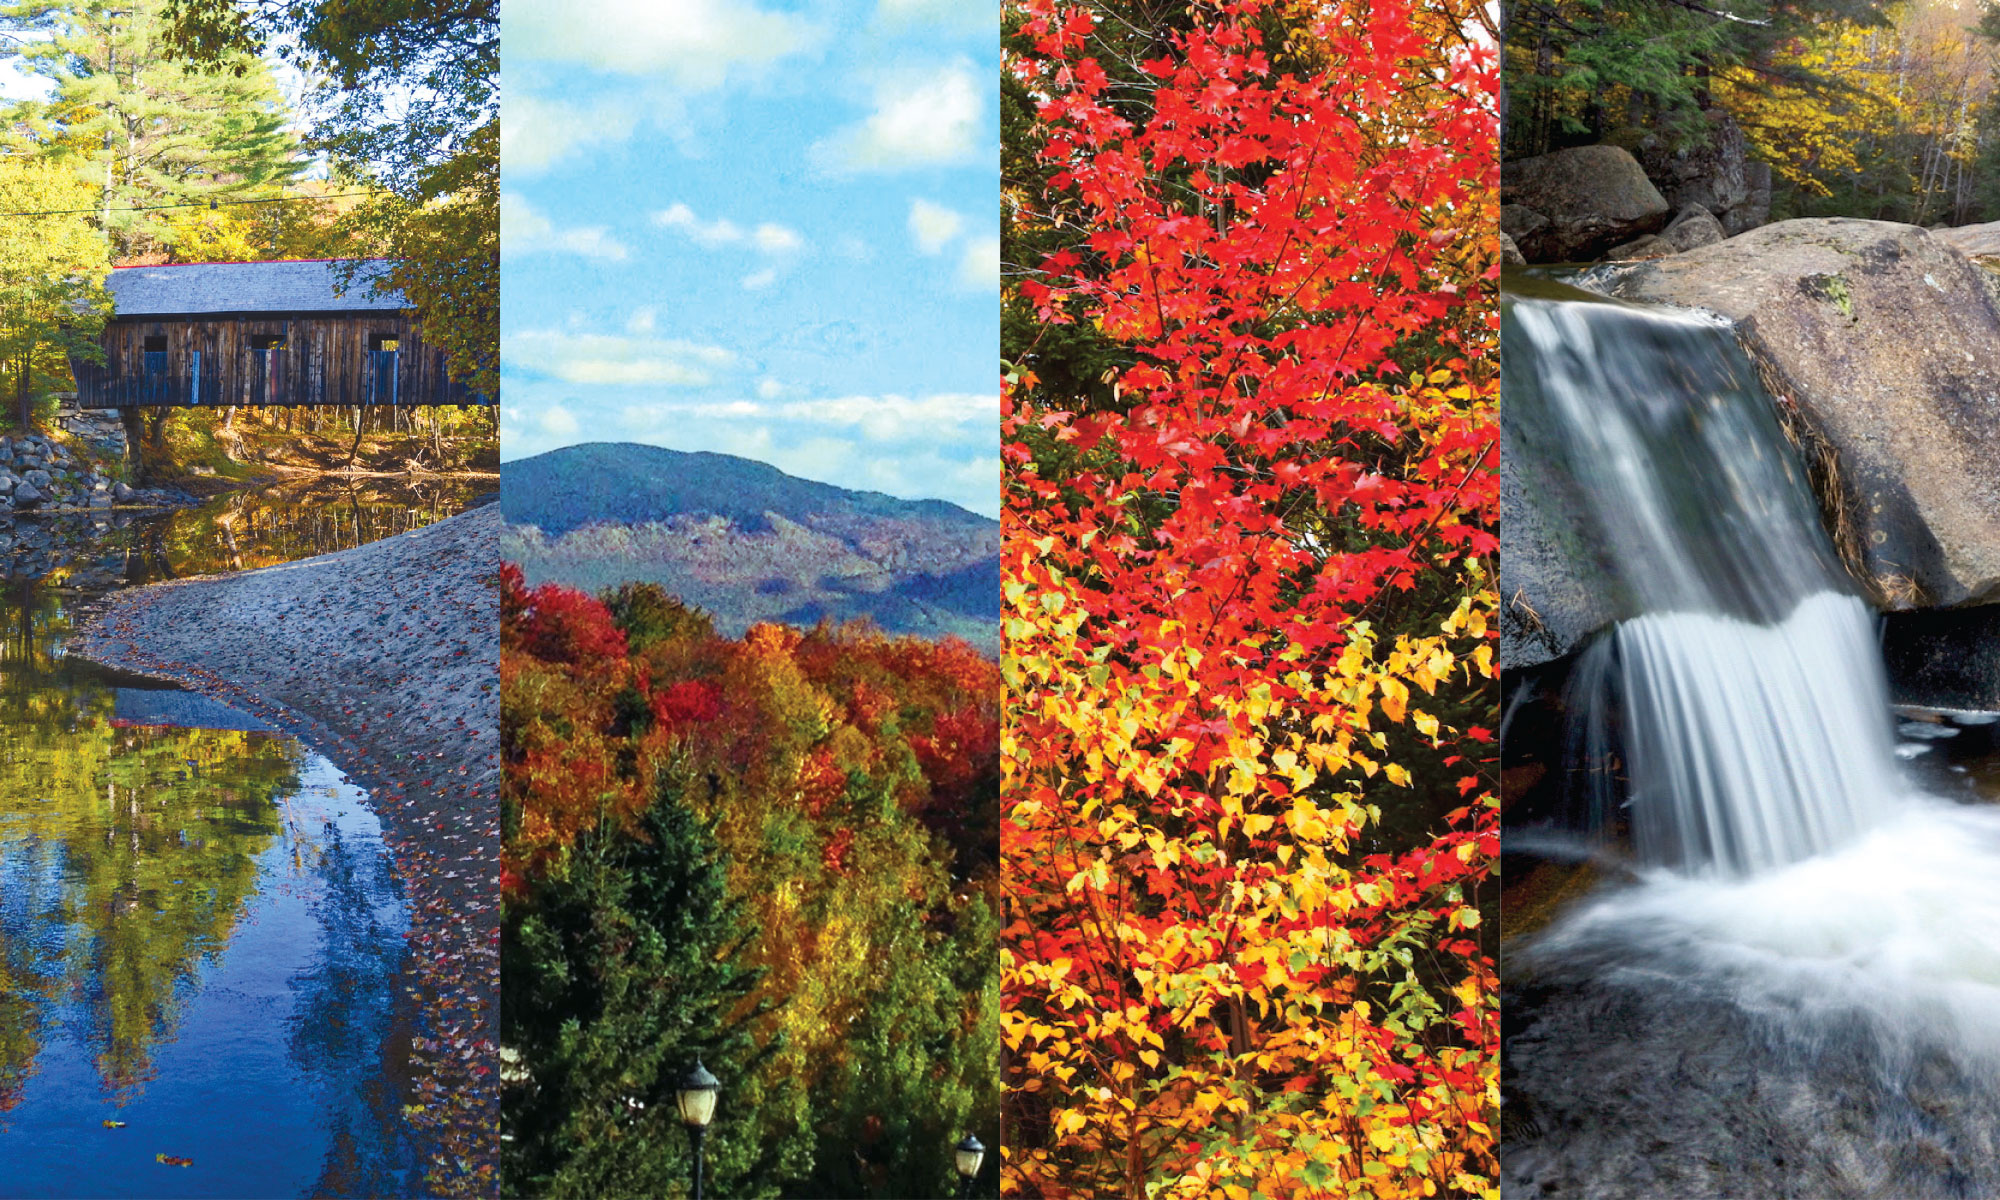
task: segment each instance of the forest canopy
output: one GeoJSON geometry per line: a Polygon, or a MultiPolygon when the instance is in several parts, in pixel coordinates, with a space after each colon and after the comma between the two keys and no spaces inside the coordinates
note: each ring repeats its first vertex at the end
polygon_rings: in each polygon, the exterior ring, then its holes
{"type": "Polygon", "coordinates": [[[689,1141],[673,1114],[672,1085],[697,1057],[724,1083],[720,1114],[706,1144],[709,1186],[725,1196],[935,1196],[953,1187],[951,1146],[968,1131],[998,1143],[997,885],[998,665],[961,642],[887,637],[866,627],[752,626],[741,640],[717,636],[709,618],[649,584],[626,585],[599,598],[551,584],[529,590],[511,565],[502,575],[503,925],[504,1184],[511,1195],[679,1195],[689,1176],[689,1141]]]}
{"type": "Polygon", "coordinates": [[[1636,151],[1648,140],[1671,152],[1702,145],[1710,139],[1714,114],[1727,114],[1743,131],[1755,156],[1773,170],[1772,218],[1841,214],[1927,225],[2000,221],[2000,6],[1977,0],[1509,0],[1503,8],[1506,35],[1505,158],[1521,158],[1584,143],[1608,141],[1636,151]]]}

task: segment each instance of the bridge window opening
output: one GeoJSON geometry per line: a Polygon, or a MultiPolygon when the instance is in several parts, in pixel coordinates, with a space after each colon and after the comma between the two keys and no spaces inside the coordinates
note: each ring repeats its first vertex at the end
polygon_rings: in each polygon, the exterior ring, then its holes
{"type": "Polygon", "coordinates": [[[166,373],[167,367],[167,337],[163,335],[145,335],[142,345],[144,372],[149,375],[166,373]]]}
{"type": "Polygon", "coordinates": [[[369,340],[369,349],[374,352],[396,352],[399,348],[399,340],[395,335],[381,334],[372,334],[369,340]]]}
{"type": "Polygon", "coordinates": [[[261,352],[274,350],[283,348],[285,344],[285,336],[281,334],[254,334],[249,337],[251,350],[261,352]]]}

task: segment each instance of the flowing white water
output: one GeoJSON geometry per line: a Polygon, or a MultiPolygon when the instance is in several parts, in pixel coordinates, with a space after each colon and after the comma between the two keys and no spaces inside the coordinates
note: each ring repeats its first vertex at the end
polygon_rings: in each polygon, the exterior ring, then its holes
{"type": "Polygon", "coordinates": [[[1509,959],[1513,986],[1534,985],[1506,1045],[1518,1134],[1502,1152],[1507,1194],[1942,1197],[2000,1196],[2000,811],[1928,797],[1901,775],[1873,615],[1847,585],[1767,396],[1727,327],[1661,312],[1597,304],[1517,300],[1508,305],[1504,358],[1511,449],[1537,456],[1538,479],[1573,508],[1572,549],[1600,555],[1605,585],[1629,617],[1584,650],[1569,676],[1570,776],[1582,777],[1599,827],[1626,826],[1641,867],[1638,885],[1605,888],[1509,959]]]}
{"type": "Polygon", "coordinates": [[[1626,745],[1633,791],[1630,803],[1635,848],[1646,862],[1679,864],[1690,872],[1740,874],[1769,870],[1841,846],[1893,815],[1901,785],[1894,770],[1887,690],[1866,605],[1852,597],[1824,591],[1809,597],[1787,618],[1768,626],[1708,613],[1675,612],[1643,615],[1620,625],[1611,644],[1625,701],[1626,745]]]}
{"type": "Polygon", "coordinates": [[[1608,944],[1619,945],[1626,972],[1642,972],[1654,981],[1715,990],[1803,1039],[1859,1013],[1880,1038],[1896,1043],[1951,1047],[1952,1053],[2000,1066],[2000,813],[1913,796],[1886,822],[1834,851],[1737,879],[1696,879],[1666,869],[1650,873],[1640,887],[1612,890],[1549,931],[1536,948],[1537,957],[1587,955],[1608,944]]]}
{"type": "Polygon", "coordinates": [[[1582,752],[1600,790],[1593,807],[1603,816],[1622,803],[1640,859],[1697,874],[1732,875],[1769,869],[1838,847],[1891,815],[1897,790],[1888,696],[1868,608],[1846,590],[1802,475],[1754,371],[1728,326],[1703,318],[1603,304],[1517,301],[1510,304],[1509,399],[1523,398],[1534,413],[1520,442],[1558,466],[1633,616],[1587,650],[1573,679],[1573,703],[1583,722],[1582,752]]]}

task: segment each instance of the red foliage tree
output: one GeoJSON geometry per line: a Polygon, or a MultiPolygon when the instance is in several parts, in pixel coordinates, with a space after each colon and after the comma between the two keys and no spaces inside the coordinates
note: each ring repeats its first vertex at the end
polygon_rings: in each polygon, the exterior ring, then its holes
{"type": "Polygon", "coordinates": [[[1015,209],[1042,252],[1017,290],[1044,333],[1083,326],[1105,345],[1112,399],[1040,387],[1040,334],[1016,351],[1003,406],[1008,663],[1003,826],[1009,920],[1003,947],[1003,1026],[1010,1049],[1007,1179],[1019,1194],[1207,1197],[1479,1194],[1491,1188],[1498,1016],[1476,890],[1498,853],[1482,723],[1492,723],[1491,580],[1496,482],[1494,53],[1471,37],[1472,5],[1374,0],[1288,4],[1251,0],[1194,3],[1156,32],[1140,7],[1065,0],[1015,0],[1011,72],[1035,105],[1033,153],[1047,184],[1015,209]],[[1429,834],[1388,853],[1361,854],[1390,804],[1434,812],[1429,834]]]}

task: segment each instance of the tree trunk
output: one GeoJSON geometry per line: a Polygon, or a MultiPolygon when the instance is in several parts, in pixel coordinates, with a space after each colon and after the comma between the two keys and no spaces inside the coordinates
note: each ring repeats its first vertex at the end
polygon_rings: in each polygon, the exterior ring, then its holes
{"type": "Polygon", "coordinates": [[[355,467],[358,457],[359,448],[363,438],[365,429],[365,410],[357,406],[354,411],[354,436],[345,465],[350,468],[355,467]]]}
{"type": "Polygon", "coordinates": [[[148,481],[149,473],[142,450],[144,434],[143,409],[135,406],[125,406],[118,409],[119,417],[125,432],[125,458],[131,483],[141,486],[148,481]]]}

